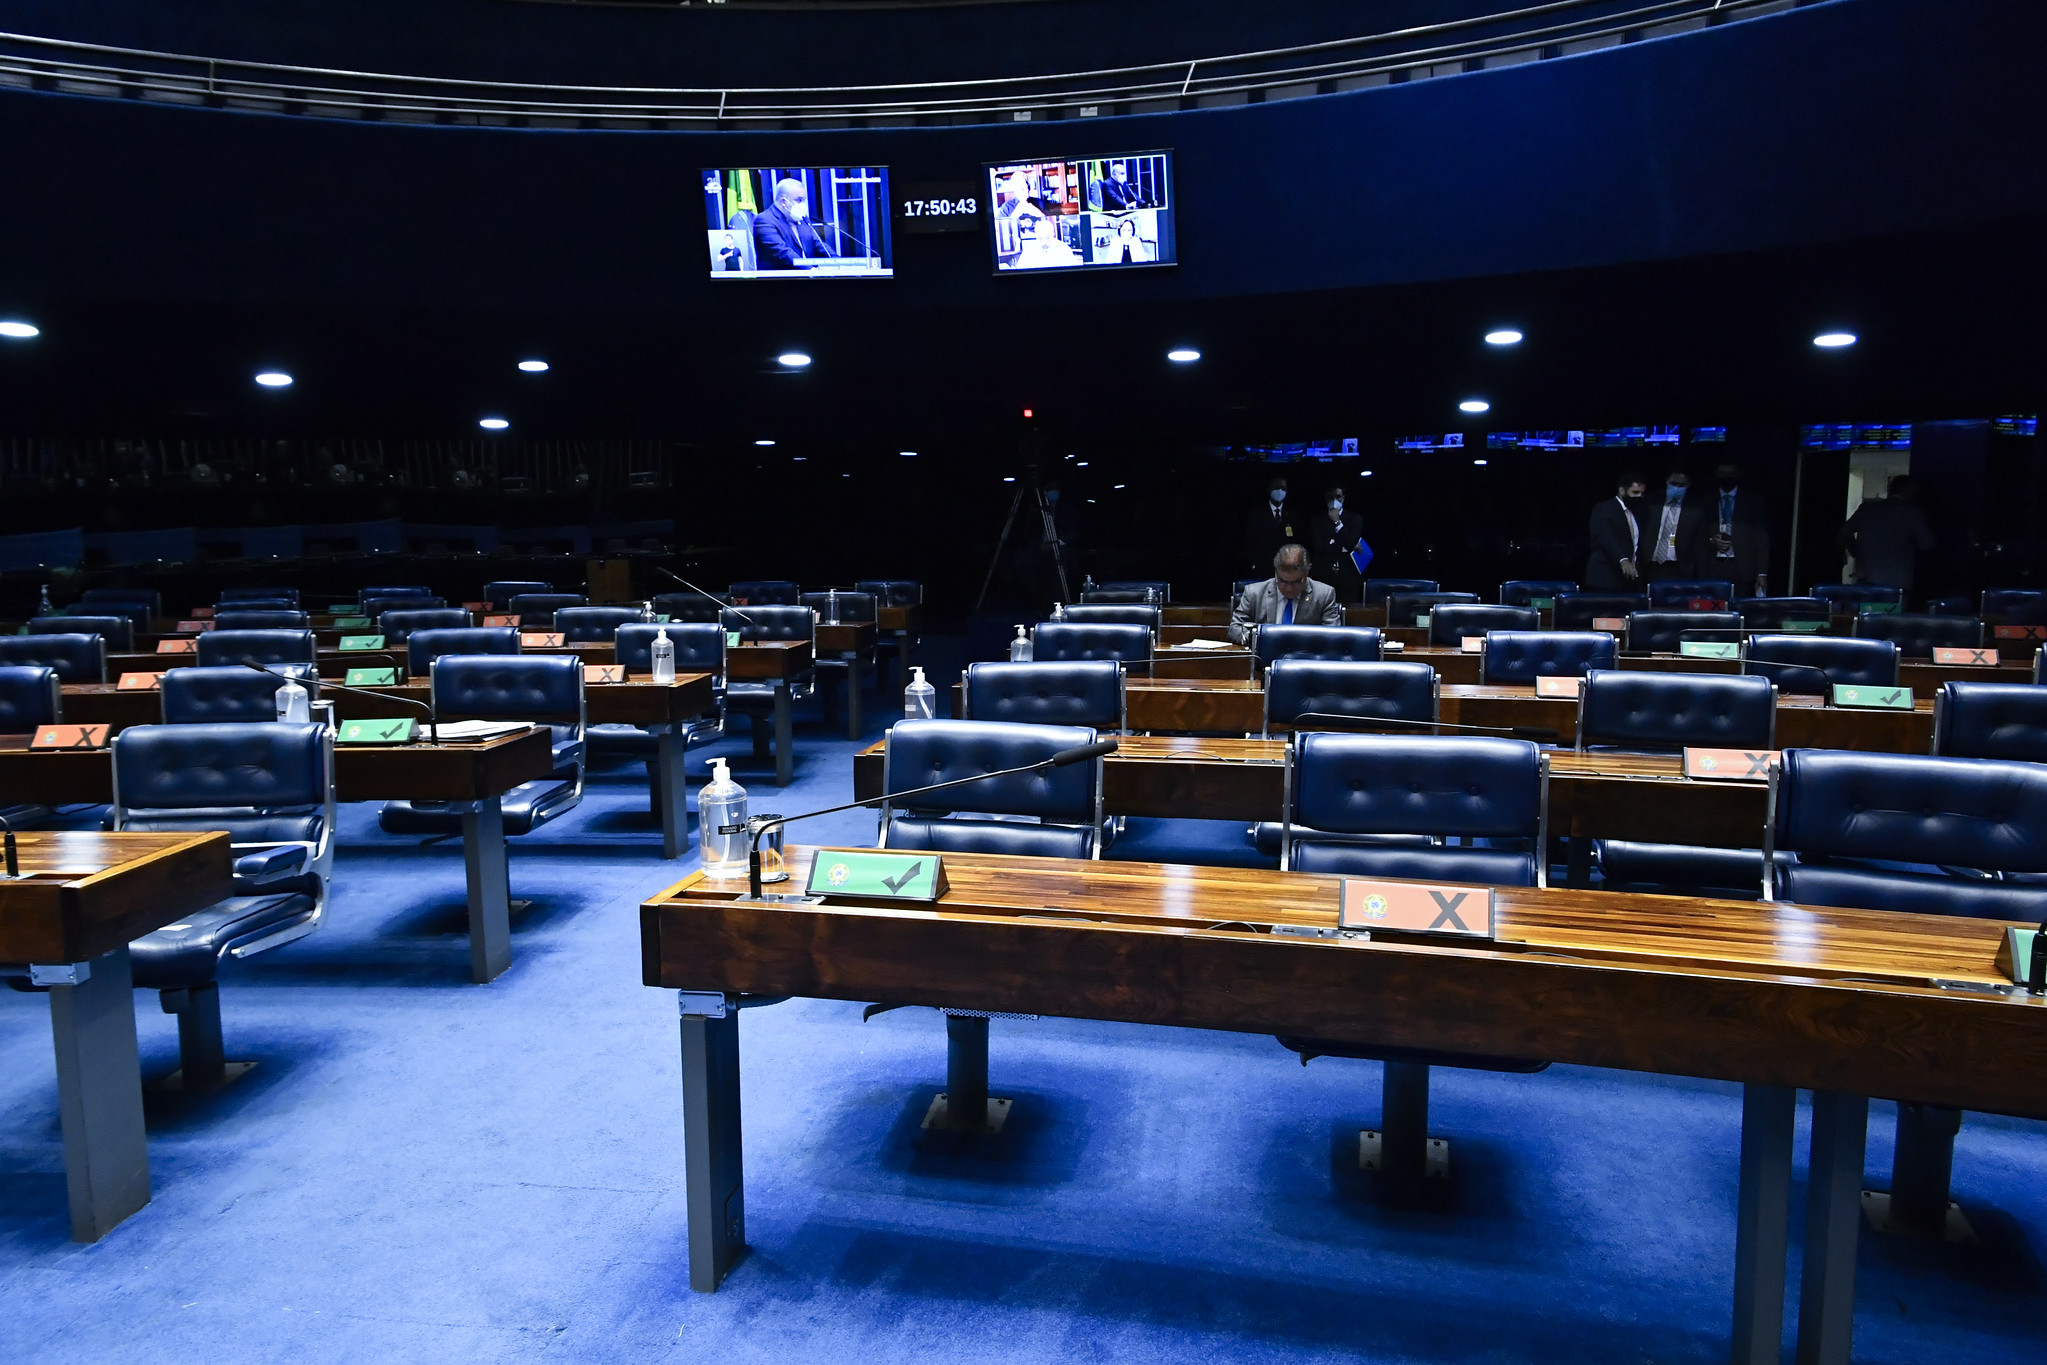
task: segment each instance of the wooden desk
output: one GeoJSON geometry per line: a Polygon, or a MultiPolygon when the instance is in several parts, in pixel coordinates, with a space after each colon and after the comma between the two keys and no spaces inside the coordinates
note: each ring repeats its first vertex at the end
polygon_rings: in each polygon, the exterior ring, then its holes
{"type": "Polygon", "coordinates": [[[1161,608],[1160,620],[1162,629],[1172,627],[1196,627],[1213,630],[1227,628],[1231,614],[1228,604],[1168,604],[1161,608]]]}
{"type": "MultiPolygon", "coordinates": [[[[1237,647],[1221,650],[1188,648],[1183,645],[1163,644],[1155,650],[1148,676],[1156,678],[1247,679],[1255,675],[1254,656],[1248,649],[1237,647]]],[[[1129,671],[1140,674],[1145,671],[1139,668],[1129,671]]],[[[1219,633],[1202,638],[1220,638],[1219,633]]]]}
{"type": "MultiPolygon", "coordinates": [[[[858,739],[862,730],[862,666],[874,661],[877,630],[875,622],[847,622],[828,624],[820,621],[814,628],[816,657],[820,667],[844,668],[847,682],[847,738],[858,739]]],[[[829,725],[830,694],[826,693],[824,698],[829,725]]]]}
{"type": "MultiPolygon", "coordinates": [[[[1740,1081],[1745,1086],[1732,1357],[1740,1365],[1780,1359],[1796,1088],[1815,1088],[1811,1204],[1801,1309],[1801,1359],[1847,1360],[1868,1095],[2047,1117],[2047,1001],[2009,994],[1994,958],[2004,925],[1989,921],[1561,890],[1500,890],[1498,943],[1402,942],[1289,936],[1336,929],[1337,878],[1243,870],[945,854],[950,891],[933,906],[746,902],[742,888],[693,876],[642,904],[643,984],[681,991],[686,1188],[692,1288],[713,1291],[745,1250],[737,997],[788,995],[1337,1039],[1364,1046],[1446,1051],[1740,1081]]],[[[793,885],[803,885],[814,850],[790,849],[793,885]]]]}
{"type": "MultiPolygon", "coordinates": [[[[787,786],[793,775],[793,739],[790,711],[792,681],[813,668],[812,644],[809,640],[747,642],[726,651],[727,680],[773,683],[772,720],[776,786],[787,786]]],[[[757,758],[765,756],[767,732],[754,725],[754,753],[757,758]]]]}
{"type": "Polygon", "coordinates": [[[877,626],[883,632],[903,637],[914,637],[921,632],[922,604],[899,605],[877,604],[877,626]]]}
{"type": "Polygon", "coordinates": [[[166,834],[77,832],[19,834],[20,880],[0,879],[0,960],[48,990],[73,1241],[93,1243],[150,1200],[150,1189],[129,943],[232,895],[232,856],[227,832],[166,834]]]}

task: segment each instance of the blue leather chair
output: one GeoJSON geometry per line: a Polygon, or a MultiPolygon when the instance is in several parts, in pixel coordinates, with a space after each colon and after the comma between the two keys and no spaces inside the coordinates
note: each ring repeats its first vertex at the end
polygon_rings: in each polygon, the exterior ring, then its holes
{"type": "Polygon", "coordinates": [[[305,630],[310,628],[310,614],[294,610],[234,610],[230,611],[217,611],[214,619],[216,631],[271,630],[305,630]]]}
{"type": "Polygon", "coordinates": [[[1148,667],[1153,654],[1153,634],[1147,627],[1137,624],[1102,624],[1067,622],[1045,622],[1033,628],[1033,659],[1039,662],[1069,662],[1096,659],[1115,660],[1127,666],[1141,664],[1148,667]]]}
{"type": "MultiPolygon", "coordinates": [[[[654,624],[635,622],[618,627],[615,636],[615,659],[631,677],[651,674],[653,640],[666,635],[674,652],[674,663],[677,674],[707,672],[713,675],[713,708],[680,729],[685,744],[724,733],[724,718],[726,633],[721,625],[701,622],[654,624]]],[[[653,759],[658,747],[658,729],[608,722],[586,727],[591,755],[602,757],[626,756],[653,759]]],[[[658,812],[659,784],[650,788],[658,812]]]]}
{"type": "Polygon", "coordinates": [[[376,617],[378,631],[385,636],[387,645],[394,647],[407,641],[413,633],[426,630],[465,629],[471,626],[471,613],[461,608],[430,608],[405,610],[386,610],[376,617]]]}
{"type": "Polygon", "coordinates": [[[1771,677],[1787,693],[1826,696],[1833,685],[1847,684],[1892,687],[1898,684],[1900,652],[1896,643],[1886,640],[1800,635],[1757,635],[1751,636],[1743,660],[1743,672],[1771,677]]]}
{"type": "Polygon", "coordinates": [[[250,598],[216,605],[216,617],[221,611],[236,612],[299,612],[303,609],[297,601],[285,598],[254,599],[250,598]]]}
{"type": "Polygon", "coordinates": [[[402,611],[442,609],[447,607],[447,602],[441,596],[425,595],[384,596],[366,595],[361,606],[362,614],[374,620],[386,611],[402,611]]]}
{"type": "Polygon", "coordinates": [[[741,580],[728,585],[728,594],[740,605],[797,605],[801,587],[796,582],[788,580],[741,580]]]}
{"type": "Polygon", "coordinates": [[[2047,686],[1967,681],[1948,681],[1941,686],[1935,696],[1933,753],[1942,756],[2047,763],[2047,686]]]}
{"type": "Polygon", "coordinates": [[[510,610],[507,606],[512,597],[523,594],[550,594],[554,591],[551,583],[529,580],[497,580],[485,584],[482,591],[483,599],[499,609],[510,610]]]}
{"type": "Polygon", "coordinates": [[[1156,605],[1157,599],[1153,592],[1143,589],[1106,588],[1097,587],[1084,589],[1079,595],[1079,603],[1083,605],[1156,605]]]}
{"type": "Polygon", "coordinates": [[[1268,665],[1283,659],[1307,659],[1327,661],[1378,662],[1383,659],[1383,637],[1379,627],[1329,627],[1331,626],[1258,624],[1253,627],[1253,649],[1261,664],[1268,665]]]}
{"type": "Polygon", "coordinates": [[[102,603],[110,605],[118,604],[141,609],[152,616],[161,615],[161,594],[155,590],[136,588],[115,588],[90,588],[80,594],[79,602],[90,608],[102,603]]]}
{"type": "Polygon", "coordinates": [[[872,593],[880,604],[891,606],[909,606],[922,604],[923,592],[921,583],[915,580],[861,580],[854,584],[855,590],[872,593]]]}
{"type": "Polygon", "coordinates": [[[798,605],[813,609],[820,623],[826,622],[831,605],[836,600],[839,623],[874,622],[877,618],[877,602],[873,594],[857,589],[833,589],[798,593],[798,605]]]}
{"type": "Polygon", "coordinates": [[[1437,608],[1447,605],[1477,605],[1479,600],[1477,594],[1465,592],[1444,592],[1432,590],[1424,592],[1393,591],[1384,596],[1387,627],[1414,627],[1420,615],[1433,613],[1437,608]]]}
{"type": "MultiPolygon", "coordinates": [[[[1102,759],[984,782],[914,799],[913,805],[898,809],[891,799],[882,805],[879,847],[949,853],[1002,853],[1031,856],[1099,859],[1108,836],[1102,813],[1102,759]],[[985,816],[1036,816],[1036,823],[989,818],[985,816]]],[[[1042,760],[1060,751],[1096,741],[1092,728],[983,721],[903,720],[890,728],[884,760],[884,792],[889,794],[1042,760]]]]}
{"type": "Polygon", "coordinates": [[[1892,641],[1896,645],[1903,658],[1930,659],[1935,647],[1979,648],[1983,643],[1983,624],[1974,617],[1891,613],[1864,613],[1854,619],[1854,633],[1857,637],[1892,641]]]}
{"type": "Polygon", "coordinates": [[[510,627],[463,627],[415,630],[406,638],[407,676],[419,677],[429,676],[434,660],[446,655],[517,655],[521,654],[520,631],[510,627]]]}
{"type": "MultiPolygon", "coordinates": [[[[798,605],[812,609],[820,626],[828,621],[831,608],[835,600],[840,623],[873,622],[877,620],[876,599],[870,594],[854,590],[800,592],[798,605]]],[[[871,648],[864,654],[858,651],[838,652],[826,651],[820,646],[815,655],[815,663],[821,683],[834,677],[846,681],[849,687],[857,685],[858,669],[863,665],[873,672],[876,668],[875,650],[871,648]]],[[[835,694],[830,690],[821,688],[820,695],[825,707],[827,724],[833,723],[832,712],[835,694]]],[[[853,706],[849,691],[849,719],[853,706]]]]}
{"type": "Polygon", "coordinates": [[[614,643],[617,630],[625,624],[642,623],[641,610],[637,607],[607,606],[560,607],[554,615],[554,628],[562,633],[566,643],[587,642],[614,643]]]}
{"type": "MultiPolygon", "coordinates": [[[[1386,604],[1392,595],[1436,594],[1441,590],[1439,581],[1415,578],[1368,578],[1363,582],[1362,601],[1364,605],[1386,604]]],[[[1462,599],[1475,600],[1474,595],[1459,595],[1462,599]]]]}
{"type": "MultiPolygon", "coordinates": [[[[787,680],[727,678],[725,697],[728,714],[735,711],[749,716],[755,759],[765,759],[770,753],[771,724],[778,692],[783,692],[786,704],[810,695],[816,688],[815,666],[787,680]]],[[[737,632],[743,641],[770,640],[811,640],[815,659],[815,619],[810,609],[791,603],[755,603],[727,610],[721,623],[727,632],[737,632]]]]}
{"type": "Polygon", "coordinates": [[[277,721],[275,694],[287,679],[276,673],[261,673],[239,665],[222,666],[193,666],[167,670],[159,687],[163,723],[168,725],[270,722],[277,721]]]}
{"type": "Polygon", "coordinates": [[[1490,685],[1533,686],[1538,677],[1563,676],[1583,676],[1596,669],[1618,668],[1618,638],[1608,633],[1526,630],[1489,630],[1484,634],[1485,643],[1481,659],[1481,681],[1490,685]]]}
{"type": "MultiPolygon", "coordinates": [[[[377,612],[369,609],[372,601],[379,599],[401,599],[430,598],[434,596],[431,588],[418,585],[389,585],[360,588],[357,602],[365,609],[364,614],[374,616],[377,612]]],[[[437,601],[431,605],[445,605],[437,601]]]]}
{"type": "Polygon", "coordinates": [[[1738,643],[1742,638],[1740,616],[1731,612],[1671,611],[1636,611],[1629,614],[1626,647],[1629,653],[1677,654],[1684,640],[1722,640],[1738,643]]]}
{"type": "Polygon", "coordinates": [[[222,1033],[217,980],[218,964],[229,954],[240,960],[312,933],[323,917],[331,875],[335,826],[334,765],[331,739],[324,725],[275,722],[129,727],[115,736],[112,749],[114,799],[107,822],[112,829],[145,832],[228,831],[235,860],[233,896],[137,940],[130,946],[135,986],[159,991],[163,1010],[178,1017],[182,1089],[193,1090],[230,1080],[222,1033]]]}
{"type": "Polygon", "coordinates": [[[1768,597],[1739,599],[1733,604],[1748,630],[1778,631],[1787,620],[1828,622],[1831,618],[1831,606],[1821,598],[1808,597],[1768,597]]]}
{"type": "Polygon", "coordinates": [[[1498,601],[1501,605],[1521,607],[1533,606],[1537,598],[1555,599],[1560,596],[1578,591],[1580,586],[1576,581],[1560,580],[1509,580],[1500,586],[1498,601]]]}
{"type": "MultiPolygon", "coordinates": [[[[506,835],[526,834],[573,808],[581,801],[585,767],[584,686],[581,660],[571,655],[506,656],[442,654],[433,661],[430,675],[432,701],[440,719],[520,720],[548,724],[553,732],[554,769],[547,777],[521,784],[500,798],[506,835]]],[[[379,826],[389,833],[460,833],[466,805],[460,802],[393,801],[382,807],[379,826]]]]}
{"type": "Polygon", "coordinates": [[[104,639],[108,652],[128,652],[133,650],[133,623],[128,617],[116,615],[64,615],[34,618],[26,623],[29,635],[56,635],[97,634],[104,639]]]}
{"type": "Polygon", "coordinates": [[[517,594],[508,603],[508,613],[518,615],[522,627],[529,628],[550,626],[554,621],[556,612],[562,608],[586,606],[588,601],[583,595],[559,593],[517,594]]]}
{"type": "Polygon", "coordinates": [[[0,665],[44,666],[55,671],[61,683],[98,683],[106,681],[106,647],[102,636],[96,633],[82,634],[35,634],[0,637],[0,665]]]}
{"type": "MultiPolygon", "coordinates": [[[[923,600],[922,584],[914,580],[860,580],[855,583],[855,590],[872,593],[879,607],[906,607],[920,605],[923,600]]],[[[907,676],[907,657],[918,641],[911,629],[880,628],[877,632],[877,681],[885,686],[888,675],[882,664],[891,659],[904,666],[904,676],[907,676]]]]}
{"type": "MultiPolygon", "coordinates": [[[[55,670],[48,666],[0,666],[0,735],[32,735],[40,726],[62,722],[61,684],[55,670]]],[[[48,818],[52,812],[46,805],[0,805],[0,815],[12,828],[19,829],[48,818]]]]}
{"type": "Polygon", "coordinates": [[[1063,620],[1076,625],[1121,624],[1140,625],[1152,632],[1155,638],[1159,625],[1160,613],[1158,607],[1138,604],[1074,604],[1063,607],[1063,620]]]}
{"type": "Polygon", "coordinates": [[[1925,605],[1925,612],[1930,615],[1976,617],[1978,613],[1978,602],[1975,597],[1964,595],[1949,595],[1929,598],[1925,605]]]}
{"type": "Polygon", "coordinates": [[[1668,579],[1647,584],[1647,595],[1650,609],[1660,611],[1681,611],[1690,609],[1690,603],[1696,600],[1710,600],[1724,604],[1732,602],[1735,596],[1733,582],[1725,580],[1682,580],[1668,579]]]}
{"type": "Polygon", "coordinates": [[[1837,611],[1853,612],[1868,604],[1904,606],[1904,589],[1896,587],[1859,583],[1855,584],[1818,584],[1809,589],[1809,595],[1827,602],[1831,608],[1837,611]]]}
{"type": "Polygon", "coordinates": [[[708,598],[695,592],[680,592],[656,595],[652,600],[656,614],[668,616],[674,623],[719,623],[729,602],[723,598],[708,598]]]}
{"type": "Polygon", "coordinates": [[[1283,659],[1273,663],[1265,679],[1263,733],[1269,736],[1274,725],[1291,727],[1304,715],[1322,714],[1427,722],[1439,719],[1439,677],[1431,666],[1417,661],[1361,662],[1283,659]]]}
{"type": "Polygon", "coordinates": [[[2047,592],[2039,589],[2005,588],[1988,588],[1982,592],[1980,616],[1987,622],[1998,624],[2047,624],[2047,592]]]}
{"type": "Polygon", "coordinates": [[[1126,732],[1124,665],[1109,660],[1061,662],[986,662],[970,664],[965,673],[965,720],[1088,727],[1100,732],[1126,732]]]}
{"type": "Polygon", "coordinates": [[[1605,618],[1625,618],[1637,611],[1648,609],[1647,599],[1641,595],[1629,594],[1578,592],[1558,598],[1552,614],[1551,628],[1561,631],[1582,631],[1594,629],[1594,620],[1605,618]]]}
{"type": "Polygon", "coordinates": [[[225,606],[240,602],[285,602],[296,606],[300,600],[299,589],[293,588],[240,587],[220,589],[216,597],[216,604],[225,606]]]}
{"type": "Polygon", "coordinates": [[[1103,582],[1094,586],[1101,591],[1150,593],[1150,602],[1156,605],[1165,605],[1171,602],[1170,583],[1164,580],[1117,580],[1103,582]]]}
{"type": "MultiPolygon", "coordinates": [[[[1776,686],[1768,677],[1604,670],[1589,675],[1581,692],[1576,741],[1577,750],[1674,753],[1688,746],[1763,751],[1775,748],[1776,686]]],[[[1762,855],[1759,849],[1729,849],[1661,843],[1605,839],[1593,841],[1591,851],[1609,888],[1711,895],[1753,895],[1761,880],[1762,855]]]]}
{"type": "Polygon", "coordinates": [[[99,620],[107,618],[118,618],[129,623],[129,635],[148,632],[152,626],[151,611],[147,606],[133,600],[108,602],[81,602],[70,605],[59,614],[66,617],[99,620]]]}
{"type": "Polygon", "coordinates": [[[1493,630],[1537,631],[1540,625],[1539,614],[1534,608],[1471,604],[1443,604],[1431,609],[1428,630],[1429,644],[1434,647],[1458,648],[1465,638],[1480,637],[1493,630]]]}

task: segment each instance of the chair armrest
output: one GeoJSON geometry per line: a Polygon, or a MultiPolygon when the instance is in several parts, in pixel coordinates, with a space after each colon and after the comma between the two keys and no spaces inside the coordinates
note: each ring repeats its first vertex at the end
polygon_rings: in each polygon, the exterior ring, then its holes
{"type": "Polygon", "coordinates": [[[233,868],[236,890],[259,886],[301,873],[307,866],[310,850],[303,844],[286,844],[262,849],[237,856],[233,868]]]}

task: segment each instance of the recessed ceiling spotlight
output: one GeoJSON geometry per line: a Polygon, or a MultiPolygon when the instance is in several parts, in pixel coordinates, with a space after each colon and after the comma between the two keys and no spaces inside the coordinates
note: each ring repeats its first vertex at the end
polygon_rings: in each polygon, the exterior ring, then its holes
{"type": "Polygon", "coordinates": [[[1359,477],[1369,477],[1373,476],[1374,471],[1367,469],[1359,470],[1359,477]]]}
{"type": "Polygon", "coordinates": [[[1089,461],[1079,461],[1076,465],[1077,468],[1084,468],[1089,467],[1089,461]]]}
{"type": "Polygon", "coordinates": [[[1483,339],[1487,344],[1497,347],[1506,347],[1518,344],[1524,339],[1522,331],[1509,328],[1503,328],[1486,333],[1483,339]]]}
{"type": "Polygon", "coordinates": [[[1813,338],[1813,345],[1820,348],[1833,349],[1848,347],[1856,344],[1858,339],[1855,333],[1841,331],[1820,333],[1813,338]]]}
{"type": "Polygon", "coordinates": [[[759,447],[772,447],[777,443],[772,439],[758,439],[753,443],[759,447]]]}
{"type": "Polygon", "coordinates": [[[280,371],[265,371],[257,373],[253,378],[258,385],[268,388],[282,388],[291,386],[294,382],[294,378],[291,374],[280,371]]]}
{"type": "Polygon", "coordinates": [[[550,366],[547,361],[535,358],[518,361],[517,367],[520,371],[528,373],[543,373],[549,370],[550,366]]]}
{"type": "Polygon", "coordinates": [[[1487,400],[1476,398],[1470,398],[1460,402],[1458,406],[1462,412],[1475,414],[1489,411],[1490,405],[1487,400]]]}
{"type": "Polygon", "coordinates": [[[1483,458],[1475,458],[1472,463],[1476,466],[1486,466],[1489,462],[1483,458]]]}
{"type": "Polygon", "coordinates": [[[29,339],[37,337],[40,333],[40,329],[32,323],[16,319],[0,320],[0,337],[16,339],[29,339]]]}
{"type": "Polygon", "coordinates": [[[809,366],[812,362],[812,358],[808,354],[792,351],[783,353],[777,356],[778,363],[788,368],[801,368],[809,366]]]}
{"type": "Polygon", "coordinates": [[[1182,347],[1167,352],[1167,358],[1174,363],[1185,364],[1197,361],[1201,358],[1201,352],[1195,349],[1182,347]]]}
{"type": "Polygon", "coordinates": [[[910,458],[916,458],[919,452],[906,450],[899,452],[901,457],[910,458]]]}
{"type": "Polygon", "coordinates": [[[1119,483],[1112,487],[1116,490],[1122,490],[1126,488],[1126,484],[1119,483]]]}
{"type": "Polygon", "coordinates": [[[1002,480],[1003,482],[1007,483],[1016,481],[1014,476],[1004,476],[1002,480]]]}
{"type": "Polygon", "coordinates": [[[510,424],[508,420],[501,417],[491,416],[479,419],[478,426],[483,429],[493,431],[500,431],[508,429],[510,424]]]}

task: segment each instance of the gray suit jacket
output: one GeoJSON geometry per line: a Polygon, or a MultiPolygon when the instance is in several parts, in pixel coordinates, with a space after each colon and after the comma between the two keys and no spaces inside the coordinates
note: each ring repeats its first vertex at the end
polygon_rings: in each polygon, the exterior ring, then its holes
{"type": "MultiPolygon", "coordinates": [[[[1244,590],[1233,612],[1228,636],[1233,643],[1249,643],[1252,625],[1278,622],[1281,596],[1276,578],[1250,585],[1244,590]]],[[[1304,583],[1301,597],[1296,601],[1294,623],[1303,625],[1339,626],[1343,624],[1342,608],[1331,585],[1310,578],[1304,583]]]]}

